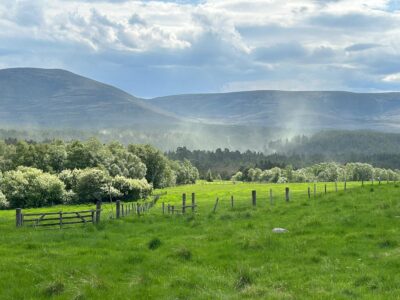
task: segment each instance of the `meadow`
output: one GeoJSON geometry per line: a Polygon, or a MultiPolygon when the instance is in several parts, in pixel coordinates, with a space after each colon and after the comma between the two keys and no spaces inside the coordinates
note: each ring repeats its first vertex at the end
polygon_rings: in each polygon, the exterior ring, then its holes
{"type": "MultiPolygon", "coordinates": [[[[102,223],[61,229],[15,228],[15,210],[0,211],[0,299],[247,299],[400,299],[400,268],[399,227],[400,223],[399,186],[395,183],[365,183],[362,188],[359,182],[348,183],[346,192],[341,182],[336,193],[332,182],[327,184],[328,194],[324,194],[324,183],[318,183],[316,197],[307,195],[308,184],[267,184],[218,182],[210,184],[201,181],[195,185],[180,186],[166,189],[167,195],[161,197],[157,205],[141,217],[135,215],[116,220],[105,220],[111,208],[105,204],[102,223]],[[182,193],[187,193],[189,203],[191,192],[195,192],[198,208],[195,214],[162,215],[161,202],[180,205],[182,193]],[[257,207],[251,205],[251,190],[257,190],[257,207]],[[271,233],[274,227],[285,227],[289,232],[282,234],[271,233]],[[286,185],[290,188],[290,202],[284,201],[286,185]],[[212,213],[216,197],[219,201],[216,212],[212,213]],[[273,206],[270,202],[269,189],[273,190],[273,206]],[[230,200],[232,194],[235,201],[232,209],[230,200]]],[[[31,212],[41,211],[77,210],[90,207],[86,206],[66,206],[27,210],[31,212]]]]}

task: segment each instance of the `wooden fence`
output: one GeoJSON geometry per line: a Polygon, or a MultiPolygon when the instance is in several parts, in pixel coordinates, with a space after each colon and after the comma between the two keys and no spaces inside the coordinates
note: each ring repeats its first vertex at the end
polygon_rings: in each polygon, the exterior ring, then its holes
{"type": "Polygon", "coordinates": [[[79,224],[95,223],[99,223],[101,218],[101,202],[96,203],[96,209],[78,211],[68,212],[63,212],[33,213],[24,213],[21,208],[16,208],[16,226],[20,227],[24,225],[37,227],[58,226],[61,228],[66,225],[79,224]]]}
{"type": "Polygon", "coordinates": [[[191,205],[187,205],[186,202],[186,193],[182,194],[182,204],[181,206],[177,206],[168,204],[166,205],[164,201],[162,204],[162,213],[165,214],[165,213],[172,214],[185,214],[188,210],[186,209],[190,209],[191,212],[194,213],[197,207],[196,202],[196,198],[195,193],[191,193],[191,205]]]}
{"type": "MultiPolygon", "coordinates": [[[[95,224],[99,223],[101,219],[102,205],[101,201],[98,201],[96,205],[96,209],[77,211],[65,212],[61,211],[57,212],[35,213],[24,213],[21,208],[16,208],[16,226],[20,227],[24,225],[37,227],[58,226],[61,228],[66,225],[81,224],[85,224],[90,223],[95,224]]],[[[118,199],[115,204],[116,209],[116,213],[115,217],[118,219],[124,217],[135,214],[139,216],[150,210],[157,202],[161,196],[166,195],[166,192],[154,195],[152,201],[145,202],[123,203],[118,199]]],[[[114,213],[111,213],[110,218],[114,218],[114,213]]]]}

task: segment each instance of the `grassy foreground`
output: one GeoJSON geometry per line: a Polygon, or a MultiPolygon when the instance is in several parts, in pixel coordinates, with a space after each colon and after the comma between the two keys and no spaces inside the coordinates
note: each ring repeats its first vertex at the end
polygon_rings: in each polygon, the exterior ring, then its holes
{"type": "MultiPolygon", "coordinates": [[[[328,195],[323,195],[323,184],[318,185],[316,198],[307,199],[307,184],[291,184],[291,203],[284,203],[284,185],[242,184],[202,184],[171,188],[150,213],[142,217],[132,216],[119,220],[104,221],[98,226],[81,226],[63,230],[53,229],[14,228],[14,211],[0,211],[0,299],[243,299],[400,299],[400,240],[399,231],[400,221],[399,188],[395,184],[358,187],[359,183],[349,183],[347,192],[334,192],[333,184],[328,185],[328,195]],[[178,204],[182,193],[196,193],[199,208],[197,215],[161,215],[161,201],[178,204]],[[258,198],[257,209],[250,206],[250,192],[257,189],[258,198]],[[271,233],[273,227],[284,227],[290,231],[284,234],[271,233]],[[212,211],[216,196],[221,199],[215,215],[212,211]],[[269,203],[269,188],[273,188],[274,206],[269,203]],[[235,196],[235,208],[230,208],[230,194],[235,196]]],[[[46,210],[58,211],[59,207],[46,210]]]]}

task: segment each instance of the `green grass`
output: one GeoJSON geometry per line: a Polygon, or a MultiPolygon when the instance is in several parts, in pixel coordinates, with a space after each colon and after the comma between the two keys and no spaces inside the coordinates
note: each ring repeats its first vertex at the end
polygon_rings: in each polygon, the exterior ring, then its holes
{"type": "MultiPolygon", "coordinates": [[[[221,183],[217,184],[202,184],[172,188],[148,214],[142,217],[130,216],[120,220],[104,221],[96,226],[89,225],[60,230],[54,229],[15,228],[15,211],[0,211],[0,299],[247,299],[400,299],[400,234],[400,188],[395,184],[358,187],[360,183],[349,183],[347,192],[333,193],[333,184],[328,184],[328,195],[323,195],[323,184],[318,184],[318,197],[307,200],[307,184],[274,185],[221,183]],[[161,215],[161,202],[179,205],[182,192],[187,192],[190,203],[190,193],[195,192],[199,207],[197,215],[161,215]],[[291,190],[291,202],[284,202],[284,189],[288,185],[291,190]],[[285,234],[272,234],[273,227],[284,227],[290,231],[285,234]],[[257,208],[251,208],[251,192],[257,190],[257,208]],[[269,205],[269,188],[274,192],[274,206],[269,205]],[[216,197],[221,199],[215,215],[212,211],[216,197]],[[235,208],[230,208],[230,194],[235,196],[235,208]]],[[[54,207],[45,211],[57,211],[66,207],[54,207]]],[[[68,207],[69,211],[84,208],[68,207]]]]}

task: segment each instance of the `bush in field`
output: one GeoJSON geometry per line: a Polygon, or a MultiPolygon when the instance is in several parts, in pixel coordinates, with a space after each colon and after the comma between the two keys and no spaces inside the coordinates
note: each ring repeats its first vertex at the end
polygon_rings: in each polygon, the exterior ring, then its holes
{"type": "Polygon", "coordinates": [[[346,172],[347,180],[357,181],[366,180],[370,180],[373,176],[373,168],[370,164],[362,163],[348,163],[345,167],[346,172]]]}
{"type": "Polygon", "coordinates": [[[241,181],[243,178],[243,173],[239,171],[234,175],[232,176],[231,180],[234,181],[241,181]]]}
{"type": "Polygon", "coordinates": [[[199,177],[199,173],[197,169],[189,161],[185,159],[183,162],[177,161],[172,162],[171,164],[172,168],[176,175],[176,184],[194,184],[199,177]]]}
{"type": "Polygon", "coordinates": [[[76,185],[73,189],[77,196],[78,196],[79,202],[93,202],[104,199],[108,196],[108,192],[111,185],[111,179],[109,175],[106,171],[100,169],[92,168],[88,168],[83,170],[79,170],[76,179],[76,185]]]}
{"type": "Polygon", "coordinates": [[[211,171],[210,168],[207,172],[206,177],[207,178],[205,178],[207,182],[213,182],[214,178],[213,180],[213,176],[211,171]]]}
{"type": "Polygon", "coordinates": [[[0,209],[4,209],[8,208],[10,204],[9,203],[6,197],[2,192],[1,190],[0,193],[0,209]]]}
{"type": "Polygon", "coordinates": [[[141,179],[132,179],[121,176],[116,176],[112,181],[113,188],[120,192],[124,200],[138,200],[142,198],[145,198],[152,193],[152,187],[145,178],[141,179]]]}
{"type": "Polygon", "coordinates": [[[19,167],[14,171],[9,171],[4,174],[4,178],[2,180],[2,190],[8,201],[10,207],[37,207],[55,204],[59,204],[63,202],[65,193],[65,185],[56,175],[49,174],[37,169],[28,167],[19,167]]]}

